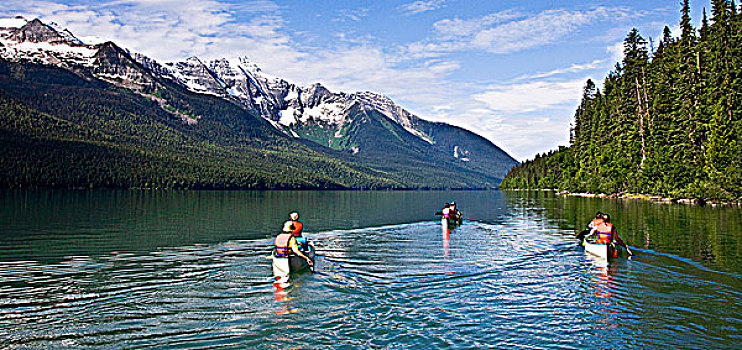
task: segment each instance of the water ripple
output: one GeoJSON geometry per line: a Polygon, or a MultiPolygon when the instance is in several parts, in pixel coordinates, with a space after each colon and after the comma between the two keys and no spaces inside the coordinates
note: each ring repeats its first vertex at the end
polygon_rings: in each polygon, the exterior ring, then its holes
{"type": "Polygon", "coordinates": [[[318,251],[317,273],[295,276],[291,285],[278,289],[270,284],[270,261],[265,259],[271,240],[258,239],[160,249],[147,254],[116,252],[99,257],[71,256],[56,264],[27,261],[0,262],[0,344],[4,348],[77,347],[94,348],[316,348],[320,349],[391,348],[506,348],[561,349],[631,347],[680,348],[710,345],[733,348],[738,341],[742,323],[738,302],[740,291],[736,278],[646,250],[632,260],[620,260],[609,265],[586,256],[568,235],[516,216],[499,224],[468,222],[445,237],[436,222],[428,222],[343,231],[329,231],[312,235],[318,251]],[[719,320],[712,326],[703,321],[711,313],[719,320]],[[617,345],[614,339],[628,339],[617,345]]]}

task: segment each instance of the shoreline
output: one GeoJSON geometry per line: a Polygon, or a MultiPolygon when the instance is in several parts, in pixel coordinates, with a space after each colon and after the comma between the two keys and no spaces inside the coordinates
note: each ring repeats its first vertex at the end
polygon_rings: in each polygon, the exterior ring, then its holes
{"type": "Polygon", "coordinates": [[[601,193],[597,194],[591,193],[587,193],[550,190],[554,191],[556,195],[567,196],[593,198],[631,199],[645,200],[656,203],[665,204],[669,204],[673,203],[678,204],[685,204],[703,206],[707,205],[712,207],[729,206],[742,206],[742,201],[723,200],[715,199],[703,199],[681,198],[672,198],[655,195],[631,193],[615,193],[609,194],[601,193]]]}

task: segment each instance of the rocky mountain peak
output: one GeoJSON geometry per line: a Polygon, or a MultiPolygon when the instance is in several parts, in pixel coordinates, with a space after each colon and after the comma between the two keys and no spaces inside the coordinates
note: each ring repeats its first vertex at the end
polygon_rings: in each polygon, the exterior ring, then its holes
{"type": "Polygon", "coordinates": [[[114,84],[135,90],[151,88],[155,87],[155,80],[150,74],[125,51],[112,42],[108,41],[100,45],[97,52],[94,56],[94,62],[92,70],[95,75],[114,84]]]}
{"type": "Polygon", "coordinates": [[[198,57],[192,56],[183,61],[170,63],[165,64],[171,69],[171,74],[178,81],[194,92],[212,94],[220,96],[226,95],[224,89],[226,84],[219,79],[198,57]]]}
{"type": "Polygon", "coordinates": [[[80,44],[79,40],[75,41],[71,40],[65,35],[63,35],[50,26],[43,23],[38,19],[34,19],[12,32],[9,38],[11,40],[19,42],[30,42],[37,43],[44,42],[52,44],[59,44],[78,45],[80,44]]]}
{"type": "Polygon", "coordinates": [[[304,100],[305,104],[311,107],[315,106],[327,101],[331,100],[335,100],[336,95],[331,92],[319,83],[314,83],[308,87],[304,93],[304,100]]]}

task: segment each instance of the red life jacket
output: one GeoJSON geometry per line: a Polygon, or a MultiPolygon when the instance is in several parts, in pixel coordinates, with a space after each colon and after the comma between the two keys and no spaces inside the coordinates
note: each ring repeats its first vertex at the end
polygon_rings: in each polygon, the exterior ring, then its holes
{"type": "Polygon", "coordinates": [[[274,249],[274,255],[277,257],[287,257],[291,255],[292,251],[289,246],[290,245],[290,241],[293,237],[291,232],[281,232],[276,236],[274,244],[275,248],[274,249]]]}
{"type": "Polygon", "coordinates": [[[303,224],[299,221],[292,221],[294,229],[291,233],[294,237],[300,237],[303,230],[303,224]]]}
{"type": "Polygon", "coordinates": [[[596,229],[597,238],[598,242],[601,242],[608,243],[612,241],[612,237],[613,225],[610,223],[601,222],[595,227],[596,229]]]}

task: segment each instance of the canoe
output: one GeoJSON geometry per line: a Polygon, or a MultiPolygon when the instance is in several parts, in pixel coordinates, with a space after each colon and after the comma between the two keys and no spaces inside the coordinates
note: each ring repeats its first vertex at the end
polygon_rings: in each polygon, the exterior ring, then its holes
{"type": "MultiPolygon", "coordinates": [[[[309,264],[303,258],[296,256],[289,256],[290,273],[299,272],[310,268],[309,264]]],[[[310,244],[306,244],[307,250],[302,252],[314,263],[315,257],[315,252],[314,247],[310,244]]]]}
{"type": "Polygon", "coordinates": [[[594,242],[589,238],[584,238],[582,244],[585,248],[585,252],[593,255],[607,260],[610,256],[612,258],[624,255],[625,248],[623,247],[617,246],[613,243],[608,244],[604,243],[599,244],[594,242]]]}
{"type": "Polygon", "coordinates": [[[609,244],[598,244],[589,242],[587,239],[583,239],[583,243],[581,244],[585,247],[585,252],[593,255],[607,260],[609,255],[609,244]]]}
{"type": "MultiPolygon", "coordinates": [[[[297,256],[291,256],[288,258],[279,258],[272,254],[272,264],[273,274],[276,279],[284,280],[288,280],[289,274],[303,271],[309,269],[310,267],[306,260],[297,256]]],[[[315,259],[315,248],[308,242],[306,250],[302,252],[314,263],[315,259]]]]}

